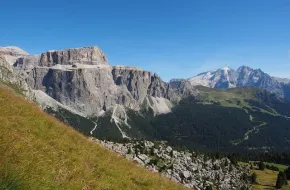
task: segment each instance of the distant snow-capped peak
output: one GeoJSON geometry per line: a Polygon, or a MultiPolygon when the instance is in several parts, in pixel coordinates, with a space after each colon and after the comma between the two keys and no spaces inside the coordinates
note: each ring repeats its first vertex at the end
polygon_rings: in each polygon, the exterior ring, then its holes
{"type": "Polygon", "coordinates": [[[225,80],[229,82],[228,86],[233,87],[235,86],[232,84],[231,83],[231,79],[233,78],[232,74],[234,70],[228,67],[223,67],[225,68],[214,70],[216,71],[210,71],[198,74],[198,75],[188,79],[191,85],[196,86],[200,85],[212,88],[215,88],[218,82],[221,81],[225,82],[225,80]]]}
{"type": "Polygon", "coordinates": [[[260,69],[254,69],[246,66],[242,66],[235,70],[226,66],[226,67],[212,71],[204,72],[197,75],[186,80],[193,86],[203,86],[211,88],[229,88],[249,86],[258,87],[262,88],[276,94],[280,97],[284,97],[290,100],[290,94],[288,89],[290,88],[290,79],[285,79],[274,77],[272,77],[260,69]]]}

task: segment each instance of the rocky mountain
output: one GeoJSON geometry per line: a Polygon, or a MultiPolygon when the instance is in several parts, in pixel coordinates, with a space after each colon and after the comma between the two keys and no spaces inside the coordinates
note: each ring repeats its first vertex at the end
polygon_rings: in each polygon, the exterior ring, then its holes
{"type": "Polygon", "coordinates": [[[102,139],[118,141],[124,138],[133,139],[165,140],[174,146],[185,146],[190,149],[195,148],[218,151],[243,151],[256,150],[260,151],[281,150],[288,150],[290,133],[288,129],[290,113],[290,103],[279,97],[286,97],[290,90],[287,80],[278,79],[271,77],[260,70],[255,70],[248,67],[241,67],[237,70],[226,68],[215,71],[204,73],[190,79],[171,80],[170,83],[166,83],[155,74],[135,67],[117,66],[110,66],[104,53],[97,47],[86,47],[73,49],[48,51],[39,55],[23,55],[11,53],[10,55],[16,58],[14,63],[9,63],[3,57],[2,64],[6,66],[0,73],[3,80],[13,83],[14,77],[21,81],[21,85],[33,92],[35,99],[43,109],[86,135],[102,139]],[[8,67],[9,77],[5,73],[8,67]]]}
{"type": "Polygon", "coordinates": [[[125,107],[138,111],[144,103],[153,108],[154,112],[157,114],[170,112],[172,106],[169,100],[175,97],[169,85],[161,80],[156,74],[134,67],[114,66],[110,66],[106,57],[102,51],[97,47],[87,47],[83,48],[79,48],[55,51],[50,51],[37,55],[23,55],[17,58],[13,64],[13,71],[23,78],[32,89],[44,92],[55,100],[62,104],[87,116],[96,116],[101,115],[108,110],[116,110],[122,113],[125,107]]]}
{"type": "MultiPolygon", "coordinates": [[[[107,59],[98,47],[81,48],[56,51],[50,51],[37,55],[31,55],[9,54],[16,59],[14,63],[9,63],[4,55],[0,56],[0,81],[28,97],[32,94],[35,101],[47,112],[70,125],[84,134],[104,139],[112,138],[113,140],[130,139],[158,139],[159,133],[155,135],[154,125],[147,123],[161,115],[168,115],[183,97],[200,93],[187,82],[181,83],[171,86],[163,81],[155,74],[135,67],[115,66],[110,66],[107,59]]],[[[152,142],[146,141],[146,146],[142,148],[141,144],[129,143],[119,149],[125,150],[128,158],[137,162],[144,166],[148,164],[153,172],[160,171],[162,175],[188,187],[202,189],[208,186],[217,186],[223,189],[232,189],[248,186],[247,175],[249,171],[245,168],[232,165],[228,158],[218,159],[207,158],[203,155],[199,155],[188,152],[168,151],[172,147],[162,144],[155,149],[152,142]],[[152,155],[145,155],[144,148],[153,150],[152,155]],[[128,153],[129,149],[135,152],[128,153]]],[[[109,148],[104,141],[95,140],[105,147],[109,148]]],[[[120,146],[123,144],[113,143],[113,146],[120,146]]]]}
{"type": "MultiPolygon", "coordinates": [[[[196,86],[200,85],[205,86],[211,88],[226,88],[243,87],[248,86],[259,87],[274,93],[280,97],[285,98],[289,100],[290,98],[289,90],[290,80],[288,79],[284,79],[273,77],[264,72],[260,69],[253,69],[246,66],[242,66],[235,70],[228,67],[214,71],[205,72],[185,80],[189,81],[191,85],[196,86]]],[[[171,84],[177,81],[175,80],[171,80],[171,84]]]]}

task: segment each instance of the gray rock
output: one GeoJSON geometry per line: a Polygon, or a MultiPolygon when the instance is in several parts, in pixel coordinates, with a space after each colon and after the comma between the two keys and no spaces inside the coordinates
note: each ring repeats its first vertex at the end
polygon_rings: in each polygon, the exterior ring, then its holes
{"type": "Polygon", "coordinates": [[[169,153],[173,150],[169,145],[166,149],[167,152],[169,153]]]}
{"type": "MultiPolygon", "coordinates": [[[[232,167],[232,171],[229,173],[230,160],[226,158],[218,159],[214,161],[210,159],[205,160],[203,155],[197,155],[191,159],[187,158],[192,154],[188,152],[181,152],[174,150],[176,157],[171,157],[166,149],[169,147],[164,144],[161,144],[158,149],[154,149],[156,150],[155,156],[159,155],[159,162],[155,165],[146,165],[144,160],[149,159],[150,155],[141,154],[134,158],[132,157],[133,153],[128,155],[127,153],[120,153],[126,156],[126,158],[136,161],[149,170],[154,172],[161,171],[161,175],[170,179],[176,182],[181,183],[190,188],[203,189],[208,185],[215,185],[219,184],[219,189],[239,189],[243,186],[248,186],[249,182],[241,180],[242,175],[249,174],[249,168],[244,166],[238,166],[232,167]],[[220,168],[224,167],[224,169],[219,169],[217,170],[213,169],[213,164],[220,168]],[[166,169],[160,170],[161,165],[166,165],[166,169]],[[223,166],[226,161],[229,163],[227,166],[223,166]]],[[[135,147],[135,143],[128,143],[124,145],[118,143],[106,142],[95,140],[103,146],[112,150],[119,153],[120,146],[129,147],[135,147]]],[[[154,143],[145,140],[144,144],[146,149],[147,148],[154,143]]],[[[138,152],[142,151],[137,149],[138,152]]]]}
{"type": "Polygon", "coordinates": [[[78,48],[55,51],[50,51],[41,54],[39,62],[39,66],[43,66],[50,67],[58,64],[63,65],[73,65],[77,64],[96,65],[108,65],[108,62],[106,57],[102,51],[98,48],[98,47],[95,46],[91,47],[78,48]]]}
{"type": "Polygon", "coordinates": [[[183,177],[187,179],[188,178],[190,177],[191,173],[189,171],[185,170],[186,171],[182,171],[182,173],[183,177]]]}
{"type": "Polygon", "coordinates": [[[20,90],[25,97],[29,100],[33,101],[34,99],[34,94],[32,90],[27,84],[25,80],[20,76],[19,76],[13,72],[13,70],[12,66],[8,63],[4,57],[0,55],[0,81],[3,81],[12,85],[13,85],[20,90]]]}
{"type": "Polygon", "coordinates": [[[49,51],[40,55],[25,55],[17,59],[14,65],[14,72],[22,76],[27,82],[29,86],[35,90],[41,90],[60,103],[86,115],[91,116],[97,116],[104,111],[113,110],[117,104],[137,111],[142,108],[147,109],[152,109],[157,114],[167,113],[171,111],[171,98],[175,98],[174,92],[169,85],[161,80],[156,74],[133,67],[116,66],[114,67],[109,66],[107,59],[102,51],[96,47],[87,47],[85,48],[79,48],[56,51],[49,51]]]}

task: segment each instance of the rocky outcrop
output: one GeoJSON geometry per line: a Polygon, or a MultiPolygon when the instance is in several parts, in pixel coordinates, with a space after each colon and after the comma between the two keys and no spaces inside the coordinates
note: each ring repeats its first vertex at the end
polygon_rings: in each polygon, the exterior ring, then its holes
{"type": "Polygon", "coordinates": [[[170,90],[169,85],[161,80],[157,75],[147,71],[140,69],[132,67],[116,66],[117,67],[113,67],[112,72],[114,82],[116,85],[124,88],[124,90],[130,92],[131,96],[141,104],[147,96],[160,97],[168,98],[168,95],[170,90]]]}
{"type": "Polygon", "coordinates": [[[176,182],[181,183],[190,188],[202,189],[206,189],[207,186],[212,186],[212,188],[223,189],[240,189],[243,187],[249,187],[248,175],[250,174],[250,170],[248,166],[241,166],[233,164],[228,158],[220,158],[212,157],[201,154],[197,154],[196,152],[184,151],[178,151],[167,145],[163,142],[138,141],[126,143],[117,143],[92,139],[104,147],[126,157],[127,159],[135,161],[152,172],[158,172],[162,175],[176,182]]]}
{"type": "Polygon", "coordinates": [[[98,48],[98,47],[94,46],[93,47],[89,47],[70,49],[63,50],[57,51],[52,50],[41,54],[39,62],[39,66],[43,66],[50,67],[58,64],[63,65],[86,64],[84,65],[108,65],[108,62],[106,57],[102,51],[98,48]]]}
{"type": "Polygon", "coordinates": [[[199,93],[197,89],[192,85],[191,84],[188,80],[182,79],[172,79],[169,84],[172,89],[179,95],[179,97],[191,95],[197,95],[199,93]]]}
{"type": "Polygon", "coordinates": [[[25,78],[29,86],[36,90],[41,90],[62,104],[87,115],[96,116],[103,112],[114,108],[117,104],[135,110],[140,110],[144,103],[150,103],[150,107],[154,110],[156,114],[166,113],[170,112],[171,104],[169,100],[175,98],[174,93],[169,85],[161,80],[156,74],[133,67],[116,66],[114,67],[109,66],[107,59],[103,52],[97,47],[88,47],[84,48],[80,48],[55,51],[49,51],[40,55],[29,55],[20,57],[14,64],[14,71],[25,78]]]}
{"type": "Polygon", "coordinates": [[[0,47],[0,56],[1,56],[11,65],[20,57],[29,55],[28,53],[21,49],[17,47],[11,46],[7,46],[9,47],[0,47]]]}
{"type": "Polygon", "coordinates": [[[13,67],[8,63],[4,57],[0,56],[0,83],[5,83],[5,85],[8,85],[13,88],[18,90],[21,93],[29,100],[34,100],[34,95],[31,88],[29,87],[24,79],[17,75],[13,72],[13,67]]]}

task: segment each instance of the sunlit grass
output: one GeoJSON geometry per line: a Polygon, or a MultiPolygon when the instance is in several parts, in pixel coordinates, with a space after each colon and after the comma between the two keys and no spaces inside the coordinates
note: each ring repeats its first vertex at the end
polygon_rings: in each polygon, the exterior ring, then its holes
{"type": "MultiPolygon", "coordinates": [[[[278,172],[276,171],[274,171],[266,169],[264,171],[258,170],[253,170],[257,175],[257,184],[253,185],[252,190],[262,190],[266,189],[271,190],[277,189],[275,187],[278,174],[278,172]]],[[[290,190],[290,185],[288,185],[281,188],[284,190],[290,190]]]]}
{"type": "Polygon", "coordinates": [[[271,166],[271,165],[276,167],[281,171],[283,171],[289,167],[286,165],[279,164],[267,162],[263,162],[266,164],[271,166]]]}
{"type": "Polygon", "coordinates": [[[177,189],[186,189],[182,186],[174,183],[156,174],[151,173],[144,169],[116,154],[102,148],[74,130],[41,111],[35,104],[29,103],[20,97],[16,97],[13,93],[5,89],[0,88],[0,180],[0,186],[9,185],[8,189],[49,189],[113,189],[177,189]]]}

